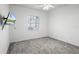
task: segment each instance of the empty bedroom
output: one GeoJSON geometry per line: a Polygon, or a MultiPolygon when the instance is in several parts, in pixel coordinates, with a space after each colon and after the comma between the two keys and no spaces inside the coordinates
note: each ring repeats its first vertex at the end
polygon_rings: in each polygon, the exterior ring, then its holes
{"type": "Polygon", "coordinates": [[[79,54],[79,4],[0,4],[0,54],[79,54]]]}

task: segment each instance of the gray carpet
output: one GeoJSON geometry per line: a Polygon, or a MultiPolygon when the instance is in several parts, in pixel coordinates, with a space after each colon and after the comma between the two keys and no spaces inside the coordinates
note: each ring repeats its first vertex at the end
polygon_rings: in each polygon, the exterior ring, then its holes
{"type": "Polygon", "coordinates": [[[60,41],[55,39],[49,38],[40,38],[38,39],[32,39],[24,41],[13,43],[10,45],[8,52],[8,54],[78,54],[79,52],[79,47],[77,47],[73,45],[60,41]]]}

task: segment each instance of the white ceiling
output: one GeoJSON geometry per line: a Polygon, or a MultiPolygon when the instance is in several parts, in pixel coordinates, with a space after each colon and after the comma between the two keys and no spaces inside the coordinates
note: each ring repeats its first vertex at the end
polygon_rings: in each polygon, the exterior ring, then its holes
{"type": "MultiPolygon", "coordinates": [[[[41,7],[45,4],[14,4],[16,5],[27,8],[38,9],[39,10],[43,10],[43,7],[41,7]]],[[[50,4],[54,6],[56,6],[54,7],[56,8],[61,7],[62,7],[66,4],[50,4]]],[[[54,8],[52,8],[47,11],[49,11],[53,9],[54,9],[54,8]]]]}

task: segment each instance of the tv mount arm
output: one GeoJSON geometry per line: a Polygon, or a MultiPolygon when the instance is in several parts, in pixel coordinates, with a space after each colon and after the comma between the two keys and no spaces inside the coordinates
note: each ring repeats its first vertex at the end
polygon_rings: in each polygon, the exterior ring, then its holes
{"type": "Polygon", "coordinates": [[[7,18],[3,17],[3,20],[5,20],[3,24],[2,29],[2,31],[8,19],[10,12],[9,12],[7,17],[5,17],[7,18]]]}

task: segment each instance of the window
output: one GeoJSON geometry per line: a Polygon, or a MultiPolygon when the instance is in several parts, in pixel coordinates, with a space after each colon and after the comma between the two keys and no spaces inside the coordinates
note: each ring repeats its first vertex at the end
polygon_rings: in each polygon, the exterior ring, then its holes
{"type": "Polygon", "coordinates": [[[38,30],[39,28],[39,17],[37,16],[28,16],[28,30],[38,30]]]}

